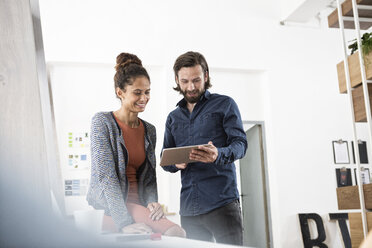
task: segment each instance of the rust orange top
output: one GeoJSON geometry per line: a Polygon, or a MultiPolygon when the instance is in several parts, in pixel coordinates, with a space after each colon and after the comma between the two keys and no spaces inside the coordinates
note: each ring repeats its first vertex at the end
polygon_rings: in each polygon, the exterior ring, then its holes
{"type": "Polygon", "coordinates": [[[133,203],[140,204],[138,194],[138,189],[137,176],[136,178],[138,168],[142,165],[145,160],[146,155],[144,145],[144,125],[140,119],[140,126],[133,128],[120,121],[116,116],[115,118],[118,124],[122,131],[123,136],[126,148],[128,152],[128,156],[129,160],[126,169],[126,175],[128,180],[129,186],[128,194],[127,203],[129,202],[133,203]]]}

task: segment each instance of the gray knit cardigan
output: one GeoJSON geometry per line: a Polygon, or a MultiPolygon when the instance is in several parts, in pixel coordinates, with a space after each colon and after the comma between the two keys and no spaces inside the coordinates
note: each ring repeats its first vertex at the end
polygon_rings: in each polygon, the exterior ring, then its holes
{"type": "MultiPolygon", "coordinates": [[[[96,209],[104,209],[106,215],[111,215],[119,231],[125,226],[134,222],[126,207],[126,201],[128,193],[128,183],[126,175],[126,166],[128,162],[128,154],[122,134],[122,132],[115,119],[112,112],[101,112],[94,115],[91,126],[91,177],[90,184],[87,196],[88,203],[96,209]]],[[[146,207],[149,202],[157,202],[158,197],[157,192],[156,173],[155,169],[156,163],[155,153],[156,135],[156,131],[154,126],[147,122],[142,120],[145,128],[145,138],[144,136],[146,157],[144,164],[142,164],[137,173],[138,183],[138,193],[141,204],[146,207]]]]}

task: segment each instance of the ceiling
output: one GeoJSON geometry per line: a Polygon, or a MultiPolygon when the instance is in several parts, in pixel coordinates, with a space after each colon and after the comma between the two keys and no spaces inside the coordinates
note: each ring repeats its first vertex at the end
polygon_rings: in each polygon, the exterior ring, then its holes
{"type": "Polygon", "coordinates": [[[282,14],[283,22],[305,23],[317,16],[324,11],[330,12],[332,10],[336,7],[336,0],[282,0],[281,5],[282,3],[282,14]]]}

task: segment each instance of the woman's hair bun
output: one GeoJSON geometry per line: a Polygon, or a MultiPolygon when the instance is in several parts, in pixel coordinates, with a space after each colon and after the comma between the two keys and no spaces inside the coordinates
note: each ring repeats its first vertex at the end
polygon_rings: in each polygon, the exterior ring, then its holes
{"type": "Polygon", "coordinates": [[[114,78],[114,82],[115,92],[117,88],[124,90],[127,85],[132,85],[137,78],[139,77],[143,77],[147,78],[150,83],[150,78],[146,70],[142,65],[141,61],[136,55],[128,53],[120,53],[116,58],[116,67],[115,65],[116,72],[114,78]]]}
{"type": "Polygon", "coordinates": [[[136,64],[140,66],[142,66],[142,62],[141,61],[136,55],[128,53],[122,53],[118,55],[116,59],[116,65],[115,67],[116,71],[117,71],[122,68],[123,69],[131,64],[136,64]]]}

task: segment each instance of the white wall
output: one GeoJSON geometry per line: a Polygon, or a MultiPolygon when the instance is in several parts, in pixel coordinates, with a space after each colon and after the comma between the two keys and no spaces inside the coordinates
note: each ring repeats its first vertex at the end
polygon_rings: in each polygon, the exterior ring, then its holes
{"type": "MultiPolygon", "coordinates": [[[[211,77],[228,68],[259,73],[261,85],[251,85],[246,88],[236,87],[228,81],[223,85],[213,85],[221,93],[236,94],[236,100],[241,109],[244,120],[252,121],[263,120],[266,125],[267,151],[274,243],[275,247],[301,247],[302,243],[297,213],[315,212],[323,216],[327,232],[327,244],[331,247],[340,246],[336,224],[326,221],[326,213],[337,212],[336,185],[331,141],[341,138],[350,141],[352,137],[349,106],[347,97],[338,93],[336,65],[342,58],[341,44],[338,30],[283,27],[279,25],[280,8],[276,0],[257,3],[250,1],[195,1],[120,1],[110,0],[104,1],[40,0],[41,18],[43,29],[46,61],[90,62],[113,63],[117,54],[123,51],[135,53],[143,60],[144,64],[165,68],[164,81],[152,86],[162,88],[151,97],[165,99],[164,108],[153,109],[159,117],[150,120],[158,125],[158,136],[161,140],[166,115],[175,105],[180,98],[171,88],[174,84],[172,69],[173,62],[178,55],[189,50],[199,51],[205,55],[211,68],[211,77]],[[256,108],[249,97],[260,104],[256,108]],[[248,91],[254,89],[259,92],[253,93],[248,91]],[[222,93],[221,87],[227,87],[222,93]]],[[[180,175],[170,175],[159,170],[159,177],[170,184],[174,183],[180,175]]],[[[170,202],[179,201],[175,192],[169,191],[170,202]]],[[[361,137],[365,139],[366,131],[359,125],[361,137]]],[[[107,87],[113,87],[108,82],[107,87]]],[[[167,200],[166,193],[163,199],[167,200]]]]}

